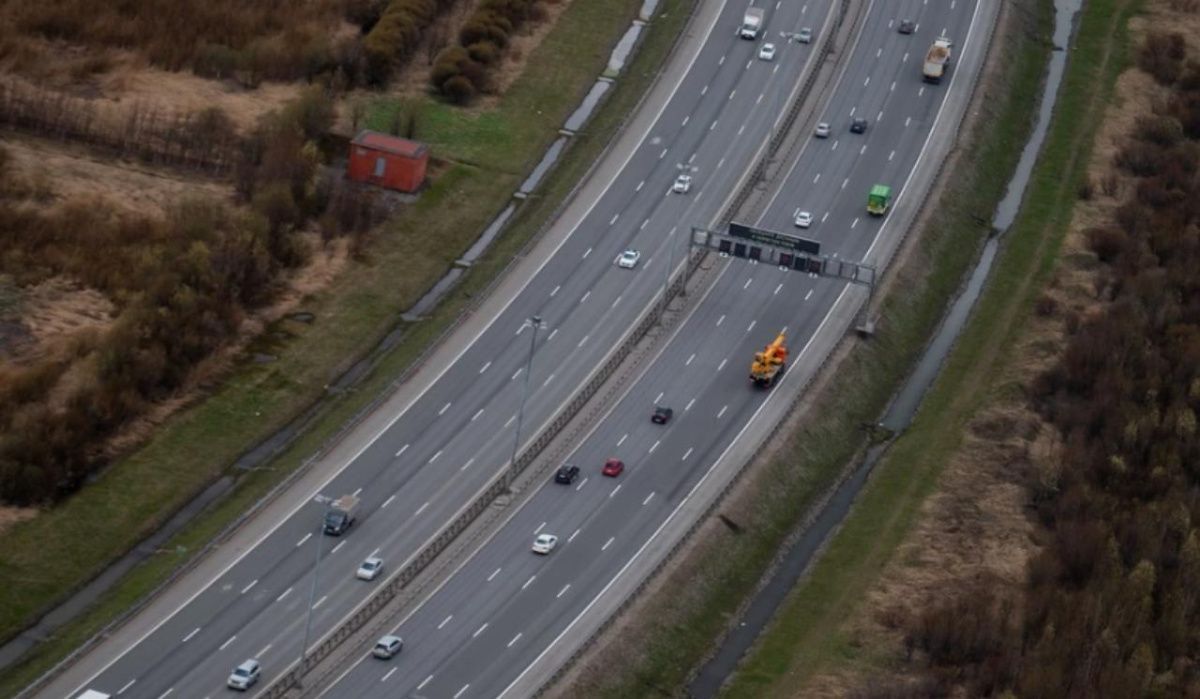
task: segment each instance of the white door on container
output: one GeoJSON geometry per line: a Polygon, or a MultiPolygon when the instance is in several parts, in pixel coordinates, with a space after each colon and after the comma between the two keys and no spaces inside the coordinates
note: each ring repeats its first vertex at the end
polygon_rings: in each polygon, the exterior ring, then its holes
{"type": "Polygon", "coordinates": [[[383,177],[385,172],[386,166],[386,159],[383,157],[378,157],[375,164],[374,175],[376,177],[383,177]]]}

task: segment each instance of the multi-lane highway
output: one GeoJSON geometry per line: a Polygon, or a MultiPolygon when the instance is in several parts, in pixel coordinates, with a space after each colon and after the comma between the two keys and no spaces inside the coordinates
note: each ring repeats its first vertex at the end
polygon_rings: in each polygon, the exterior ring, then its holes
{"type": "MultiPolygon", "coordinates": [[[[481,549],[393,631],[407,641],[402,655],[392,660],[375,660],[366,652],[325,691],[328,697],[414,696],[451,698],[522,696],[530,685],[517,683],[554,644],[580,642],[565,633],[630,564],[763,405],[767,393],[751,388],[746,372],[752,353],[785,329],[796,351],[817,331],[845,284],[741,260],[728,260],[710,290],[645,371],[568,459],[583,468],[579,480],[570,485],[547,483],[481,549]],[[556,534],[559,545],[547,556],[529,550],[536,534],[556,534]],[[655,403],[673,406],[675,418],[665,426],[650,423],[650,410],[655,403]],[[611,456],[625,460],[626,471],[615,479],[601,475],[601,465],[611,456]]],[[[817,119],[833,125],[829,139],[810,139],[779,183],[758,223],[777,230],[790,230],[797,209],[812,211],[815,221],[806,236],[821,240],[825,254],[863,260],[884,229],[887,220],[868,216],[864,205],[869,187],[880,182],[901,191],[918,162],[948,91],[968,85],[927,85],[921,81],[921,60],[935,36],[956,37],[961,51],[977,9],[974,0],[891,0],[873,3],[849,61],[817,119]],[[896,21],[904,17],[919,23],[913,36],[898,34],[896,21]],[[866,134],[850,134],[847,127],[854,116],[869,119],[866,134]]],[[[651,249],[670,232],[666,226],[640,232],[634,243],[651,249]]],[[[539,358],[535,378],[541,380],[556,369],[539,358]]],[[[644,269],[627,276],[614,270],[608,274],[623,279],[647,274],[644,269]]],[[[728,102],[728,93],[712,93],[708,98],[728,102]]],[[[738,80],[725,87],[741,91],[738,80]]]]}
{"type": "MultiPolygon", "coordinates": [[[[658,108],[657,119],[568,236],[564,236],[512,300],[460,350],[423,392],[361,443],[336,473],[179,605],[146,625],[146,632],[119,648],[103,648],[77,664],[80,669],[45,690],[44,696],[74,696],[86,687],[125,697],[201,697],[223,694],[225,678],[240,661],[253,656],[263,664],[264,685],[298,657],[309,607],[313,609],[310,639],[324,635],[379,584],[356,581],[352,572],[366,555],[379,554],[393,570],[453,516],[509,460],[528,347],[525,319],[539,314],[547,327],[541,332],[525,411],[526,439],[538,429],[614,347],[661,288],[668,244],[675,244],[674,259],[681,259],[688,226],[710,224],[744,176],[812,55],[813,45],[784,44],[773,62],[756,59],[759,42],[739,41],[734,33],[744,6],[725,4],[697,29],[707,37],[698,50],[683,57],[689,63],[658,108]],[[359,524],[340,540],[316,534],[324,507],[312,498],[355,493],[363,500],[359,524]],[[632,245],[644,253],[639,267],[631,271],[617,269],[612,262],[622,249],[632,245]],[[683,195],[668,192],[681,166],[694,174],[693,190],[683,195]],[[324,546],[315,595],[311,596],[316,546],[324,546]]],[[[768,34],[810,26],[820,33],[832,16],[830,0],[813,0],[768,6],[768,34]]],[[[574,545],[566,536],[555,560],[564,560],[574,545]]],[[[627,480],[644,469],[639,460],[632,460],[627,480]]],[[[542,495],[519,514],[537,512],[542,495]]],[[[724,419],[745,413],[739,403],[724,419]]],[[[693,456],[699,462],[704,444],[697,444],[693,456]]],[[[654,496],[669,503],[669,490],[654,496]]]]}

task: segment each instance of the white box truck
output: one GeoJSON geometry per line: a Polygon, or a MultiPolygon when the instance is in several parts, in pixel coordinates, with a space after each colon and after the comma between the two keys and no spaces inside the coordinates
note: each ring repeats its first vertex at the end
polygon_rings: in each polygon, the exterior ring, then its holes
{"type": "Polygon", "coordinates": [[[765,14],[762,8],[750,7],[746,9],[740,31],[741,38],[752,40],[756,39],[763,25],[765,14]]]}

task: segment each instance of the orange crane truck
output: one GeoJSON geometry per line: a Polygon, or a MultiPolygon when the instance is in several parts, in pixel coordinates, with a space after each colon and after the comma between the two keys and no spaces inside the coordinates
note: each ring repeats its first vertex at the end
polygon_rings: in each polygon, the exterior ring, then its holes
{"type": "Polygon", "coordinates": [[[784,333],[780,333],[774,341],[765,347],[763,351],[755,353],[754,360],[751,367],[750,376],[755,385],[764,388],[768,388],[774,385],[779,377],[783,374],[786,365],[787,351],[784,333]]]}

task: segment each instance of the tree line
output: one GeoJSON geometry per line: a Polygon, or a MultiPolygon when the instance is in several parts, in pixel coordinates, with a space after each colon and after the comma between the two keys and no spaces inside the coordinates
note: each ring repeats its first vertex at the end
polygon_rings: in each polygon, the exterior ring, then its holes
{"type": "MultiPolygon", "coordinates": [[[[948,696],[956,686],[971,696],[1012,695],[1029,698],[1197,696],[1200,690],[1200,436],[1196,412],[1200,409],[1200,62],[1188,58],[1184,37],[1177,33],[1151,33],[1138,50],[1138,65],[1170,90],[1170,97],[1138,120],[1119,146],[1113,164],[1134,183],[1125,193],[1116,177],[1100,183],[1103,192],[1120,198],[1111,222],[1087,230],[1088,244],[1103,264],[1098,290],[1104,305],[1084,318],[1069,312],[1064,320],[1069,339],[1056,364],[1031,382],[1030,399],[1063,444],[1052,478],[1038,477],[1028,484],[1029,504],[1041,529],[1042,547],[1028,563],[1026,584],[1019,599],[1005,599],[984,588],[946,596],[945,601],[917,614],[908,625],[906,643],[928,662],[915,685],[872,688],[867,696],[948,696]]],[[[1037,312],[1052,313],[1056,304],[1042,302],[1037,312]]],[[[1079,195],[1095,196],[1090,182],[1079,195]]]]}
{"type": "Polygon", "coordinates": [[[343,186],[321,175],[316,138],[327,130],[334,117],[327,96],[315,89],[277,113],[266,115],[253,132],[239,141],[233,169],[238,199],[245,205],[235,208],[217,201],[188,198],[172,206],[163,218],[130,213],[101,201],[73,201],[47,208],[29,200],[0,149],[0,269],[22,286],[60,275],[102,292],[118,307],[111,329],[73,337],[69,349],[27,366],[0,365],[0,501],[19,504],[42,503],[68,495],[106,461],[104,445],[119,429],[183,387],[193,367],[236,336],[247,313],[268,303],[279,289],[283,273],[304,264],[311,250],[303,231],[315,222],[325,239],[346,234],[360,240],[379,217],[371,192],[343,186]]]}
{"type": "Polygon", "coordinates": [[[527,23],[543,20],[547,12],[542,0],[481,0],[460,30],[457,43],[443,49],[436,59],[430,78],[432,86],[453,103],[460,104],[467,103],[480,93],[490,89],[492,74],[499,64],[515,32],[527,23]]]}
{"type": "Polygon", "coordinates": [[[237,161],[240,139],[233,121],[219,108],[213,107],[193,112],[179,112],[144,103],[135,103],[129,108],[105,105],[21,81],[0,78],[0,126],[24,131],[60,140],[74,141],[101,148],[123,157],[130,157],[154,164],[178,166],[204,170],[214,174],[224,173],[237,161]]]}

